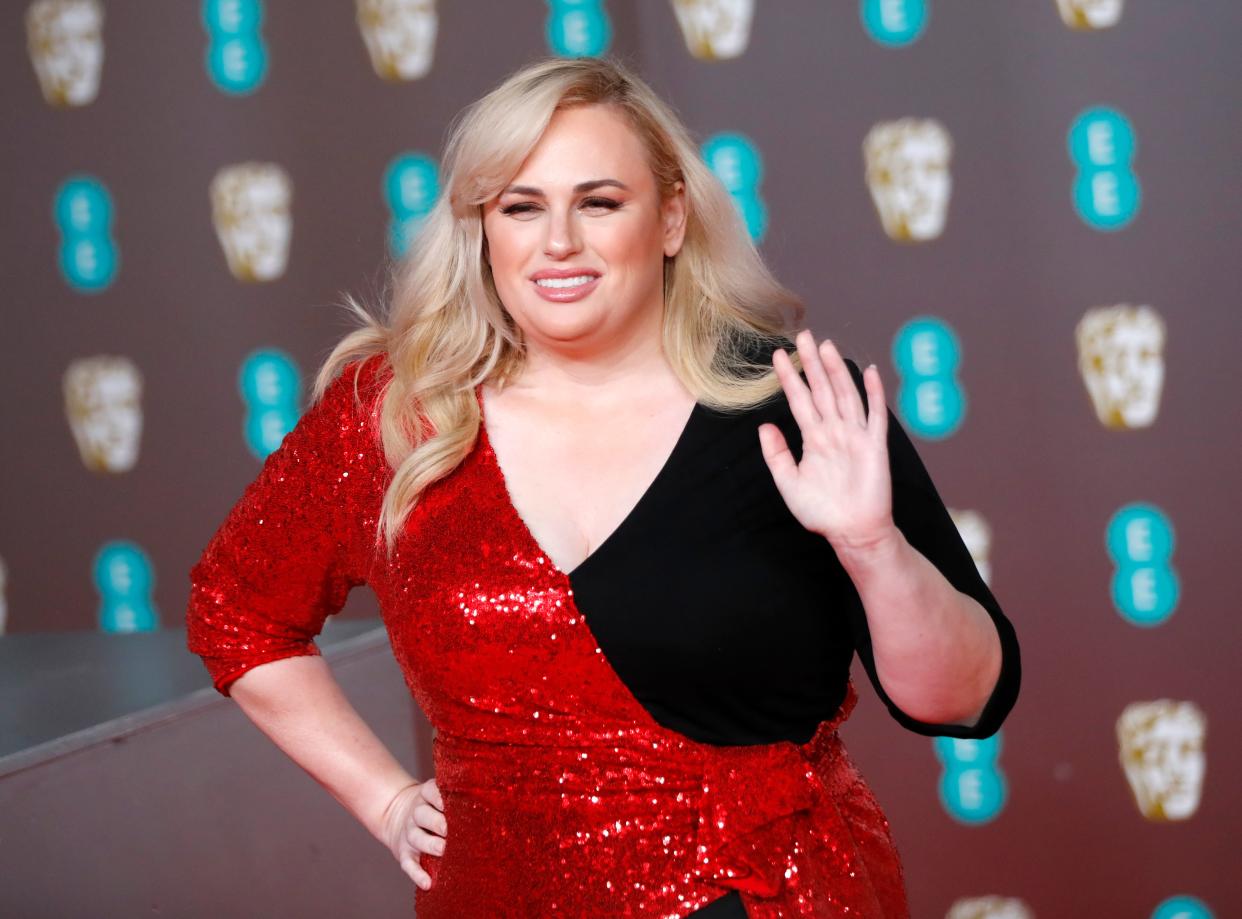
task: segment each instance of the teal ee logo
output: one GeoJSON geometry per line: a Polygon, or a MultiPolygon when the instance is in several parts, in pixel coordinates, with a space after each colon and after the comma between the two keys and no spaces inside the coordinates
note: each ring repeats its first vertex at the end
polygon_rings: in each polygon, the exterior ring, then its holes
{"type": "Polygon", "coordinates": [[[107,633],[124,633],[153,631],[159,629],[159,618],[151,597],[154,580],[153,568],[147,554],[135,543],[123,540],[107,542],[96,554],[92,568],[94,584],[100,597],[98,620],[100,631],[107,633]]]}
{"type": "Polygon", "coordinates": [[[1152,914],[1151,919],[1214,919],[1212,911],[1201,901],[1194,897],[1186,895],[1179,895],[1170,898],[1160,903],[1152,914]]]}
{"type": "Polygon", "coordinates": [[[385,171],[382,186],[383,195],[390,214],[388,229],[389,252],[395,259],[405,254],[437,200],[440,190],[438,166],[433,158],[424,153],[403,153],[392,160],[385,171]]]}
{"type": "Polygon", "coordinates": [[[956,375],[961,356],[960,346],[956,335],[948,324],[935,316],[915,317],[900,328],[894,338],[891,355],[900,380],[896,400],[898,410],[905,425],[916,434],[927,439],[941,439],[949,436],[959,428],[964,418],[966,405],[964,389],[956,375]]]}
{"type": "Polygon", "coordinates": [[[1000,813],[1007,799],[1007,782],[997,762],[1001,746],[1000,732],[986,739],[934,738],[933,749],[942,766],[938,790],[941,803],[949,815],[959,822],[968,825],[978,825],[992,820],[1000,813]]]}
{"type": "Polygon", "coordinates": [[[114,280],[119,266],[119,253],[117,245],[110,235],[113,216],[112,200],[105,186],[96,178],[86,175],[75,175],[64,181],[55,194],[53,205],[53,218],[61,236],[58,254],[58,263],[62,276],[71,287],[82,293],[94,293],[106,289],[114,280]]]}
{"type": "Polygon", "coordinates": [[[548,0],[549,12],[545,27],[545,37],[548,45],[554,54],[563,57],[592,57],[602,55],[610,45],[612,37],[612,25],[601,0],[548,0]]]}
{"type": "Polygon", "coordinates": [[[264,349],[253,352],[245,358],[240,369],[238,383],[245,410],[244,431],[246,445],[253,455],[262,460],[279,447],[285,436],[296,424],[300,416],[298,404],[301,385],[300,371],[291,357],[279,349],[264,349]]]}
{"type": "Polygon", "coordinates": [[[266,46],[260,32],[263,15],[262,0],[203,0],[201,11],[202,21],[208,36],[208,45],[205,62],[209,77],[218,89],[230,95],[244,95],[255,91],[263,81],[268,67],[268,56],[266,46]]]}
{"type": "Polygon", "coordinates": [[[1167,620],[1176,608],[1180,592],[1178,575],[1170,563],[1174,545],[1174,531],[1168,518],[1158,507],[1145,503],[1131,503],[1117,511],[1106,526],[1106,549],[1115,566],[1111,581],[1111,596],[1115,608],[1124,619],[1136,626],[1149,627],[1160,625],[1167,620]]]}
{"type": "Polygon", "coordinates": [[[1138,212],[1141,195],[1140,183],[1131,166],[1136,147],[1136,136],[1128,120],[1117,110],[1100,106],[1085,110],[1076,118],[1068,133],[1068,146],[1070,158],[1078,170],[1073,185],[1073,202],[1078,215],[1089,227],[1104,231],[1118,230],[1131,222],[1138,212]]]}
{"type": "Polygon", "coordinates": [[[925,29],[928,13],[927,0],[860,0],[860,18],[867,34],[878,44],[889,47],[899,47],[908,45],[918,39],[925,29]]]}
{"type": "Polygon", "coordinates": [[[714,135],[703,144],[701,152],[706,163],[719,179],[731,196],[744,222],[752,241],[759,244],[765,236],[768,224],[768,212],[759,190],[763,174],[762,158],[756,145],[746,135],[725,132],[714,135]]]}

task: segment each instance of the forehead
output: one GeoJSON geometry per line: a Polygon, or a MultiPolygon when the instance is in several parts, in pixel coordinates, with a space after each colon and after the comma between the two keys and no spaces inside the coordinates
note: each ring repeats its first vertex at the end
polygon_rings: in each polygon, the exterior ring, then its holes
{"type": "Polygon", "coordinates": [[[582,180],[604,176],[617,177],[633,187],[654,181],[647,163],[647,153],[643,144],[622,113],[607,105],[582,105],[560,110],[553,115],[545,131],[512,180],[516,184],[527,184],[549,189],[571,186],[582,180]]]}

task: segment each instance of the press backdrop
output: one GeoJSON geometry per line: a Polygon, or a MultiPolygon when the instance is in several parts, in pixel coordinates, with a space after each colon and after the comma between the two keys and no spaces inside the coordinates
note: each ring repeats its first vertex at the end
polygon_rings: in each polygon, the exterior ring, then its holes
{"type": "MultiPolygon", "coordinates": [[[[0,631],[179,628],[194,560],[262,461],[297,420],[316,366],[345,328],[340,293],[376,296],[386,256],[399,254],[438,193],[438,161],[449,118],[516,68],[541,54],[617,54],[638,69],[688,121],[777,275],[808,300],[810,326],[860,362],[877,362],[891,398],[1023,643],[1023,694],[1001,733],[984,741],[935,741],[900,730],[854,671],[864,700],[842,733],[887,810],[904,858],[915,916],[1221,918],[1242,914],[1235,862],[1240,772],[1237,596],[1238,492],[1231,471],[1242,448],[1236,407],[1242,140],[1242,7],[1231,0],[923,0],[833,0],[310,2],[296,0],[5,2],[0,42],[3,291],[0,631]]],[[[366,589],[354,592],[343,617],[378,614],[366,589]]]]}

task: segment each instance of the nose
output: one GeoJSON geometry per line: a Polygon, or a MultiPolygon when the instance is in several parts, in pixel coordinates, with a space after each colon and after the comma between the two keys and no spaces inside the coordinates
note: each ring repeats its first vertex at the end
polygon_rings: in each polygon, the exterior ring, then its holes
{"type": "Polygon", "coordinates": [[[549,208],[550,218],[547,222],[547,234],[545,240],[545,254],[550,258],[562,259],[580,249],[580,239],[579,228],[572,212],[556,210],[549,208]]]}

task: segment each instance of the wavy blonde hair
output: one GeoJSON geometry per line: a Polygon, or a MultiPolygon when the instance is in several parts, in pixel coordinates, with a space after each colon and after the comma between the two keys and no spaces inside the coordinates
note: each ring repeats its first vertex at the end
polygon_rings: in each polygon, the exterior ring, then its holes
{"type": "Polygon", "coordinates": [[[806,313],[801,299],[776,281],[758,253],[728,192],[703,161],[697,145],[672,108],[624,64],[614,58],[546,58],[523,67],[458,115],[451,128],[443,156],[444,189],[405,256],[390,265],[385,314],[379,319],[346,293],[344,306],[362,323],[336,345],[317,374],[312,392],[315,402],[347,363],[386,353],[392,374],[380,396],[379,432],[385,457],[394,474],[384,496],[375,538],[391,555],[397,536],[426,486],[449,474],[473,448],[481,420],[474,387],[486,381],[500,388],[519,374],[525,355],[523,335],[499,299],[486,258],[481,206],[507,186],[541,137],[555,111],[569,106],[600,104],[616,107],[643,142],[662,197],[671,194],[678,179],[685,184],[687,225],[679,254],[664,259],[663,351],[674,372],[700,403],[720,411],[739,411],[772,397],[781,387],[770,365],[751,360],[765,344],[785,346],[806,313]]]}

